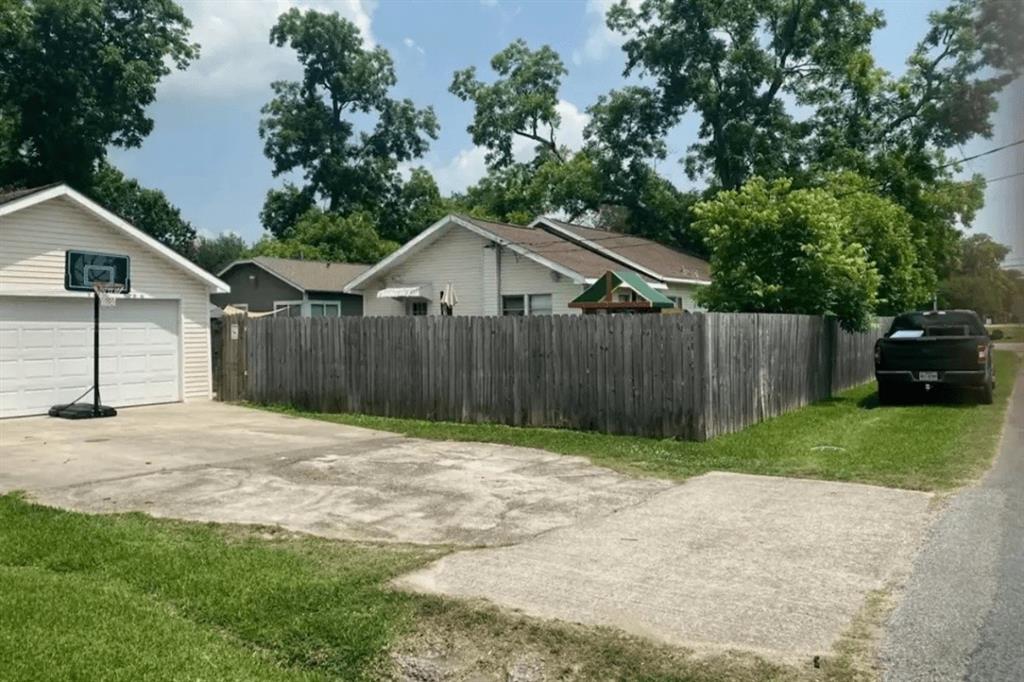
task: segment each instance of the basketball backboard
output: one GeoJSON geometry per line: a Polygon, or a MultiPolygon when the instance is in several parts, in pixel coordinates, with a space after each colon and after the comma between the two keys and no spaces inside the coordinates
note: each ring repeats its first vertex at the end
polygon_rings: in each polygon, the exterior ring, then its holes
{"type": "Polygon", "coordinates": [[[130,258],[126,255],[107,254],[91,252],[67,250],[66,254],[65,273],[65,289],[73,291],[93,291],[95,283],[99,282],[123,285],[122,293],[130,293],[130,258]]]}

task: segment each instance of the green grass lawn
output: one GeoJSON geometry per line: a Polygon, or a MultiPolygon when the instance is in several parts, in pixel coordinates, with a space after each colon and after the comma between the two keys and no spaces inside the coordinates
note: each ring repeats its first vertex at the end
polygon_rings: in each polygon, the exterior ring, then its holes
{"type": "Polygon", "coordinates": [[[386,585],[391,578],[444,554],[448,549],[331,541],[267,529],[160,520],[136,514],[90,516],[30,504],[15,495],[0,496],[0,679],[7,681],[50,680],[374,680],[401,677],[394,654],[417,658],[445,644],[452,650],[446,663],[459,672],[459,679],[505,679],[508,665],[526,656],[545,661],[559,679],[738,680],[790,679],[801,674],[745,655],[694,658],[687,652],[641,641],[610,630],[530,620],[480,605],[392,591],[386,585]]]}
{"type": "Polygon", "coordinates": [[[988,467],[995,450],[1018,362],[1014,352],[996,352],[997,390],[993,406],[976,404],[971,396],[942,396],[917,404],[879,407],[874,383],[865,384],[826,401],[822,401],[735,433],[702,443],[551,429],[509,427],[501,425],[448,423],[347,414],[314,413],[281,406],[267,407],[281,413],[394,432],[421,438],[504,443],[587,457],[597,464],[632,473],[681,479],[714,470],[851,481],[922,490],[946,490],[973,480],[988,467]]]}

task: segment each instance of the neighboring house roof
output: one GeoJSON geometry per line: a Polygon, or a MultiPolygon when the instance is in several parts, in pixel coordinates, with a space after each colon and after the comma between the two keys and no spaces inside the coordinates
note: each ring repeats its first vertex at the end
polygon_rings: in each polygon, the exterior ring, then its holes
{"type": "Polygon", "coordinates": [[[554,233],[563,236],[618,262],[649,276],[669,281],[680,281],[688,283],[707,283],[711,281],[710,266],[707,261],[656,242],[636,236],[600,229],[591,228],[541,216],[530,225],[543,227],[554,233]]]}
{"type": "Polygon", "coordinates": [[[69,200],[129,238],[154,251],[177,267],[194,277],[201,280],[215,293],[227,293],[231,291],[228,285],[171,249],[70,187],[62,182],[52,185],[3,193],[0,197],[0,217],[61,197],[69,200]]]}
{"type": "Polygon", "coordinates": [[[621,269],[622,264],[558,235],[539,229],[483,220],[459,214],[449,214],[426,229],[399,249],[352,280],[346,287],[346,291],[358,290],[371,279],[384,273],[438,238],[443,230],[452,224],[462,227],[542,265],[578,283],[586,283],[602,275],[609,270],[621,269]]]}
{"type": "Polygon", "coordinates": [[[230,270],[240,265],[253,264],[279,278],[299,290],[342,293],[349,282],[371,267],[365,264],[316,261],[267,257],[257,257],[248,260],[234,261],[218,274],[222,276],[230,270]]]}
{"type": "Polygon", "coordinates": [[[617,269],[619,264],[599,254],[543,230],[488,221],[461,215],[459,217],[501,238],[510,244],[515,244],[546,260],[556,263],[586,278],[594,278],[599,277],[609,270],[617,269]]]}

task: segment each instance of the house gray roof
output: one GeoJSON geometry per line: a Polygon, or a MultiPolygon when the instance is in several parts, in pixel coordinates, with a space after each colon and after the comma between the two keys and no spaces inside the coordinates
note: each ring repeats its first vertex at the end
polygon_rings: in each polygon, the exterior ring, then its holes
{"type": "Polygon", "coordinates": [[[621,269],[621,264],[564,238],[541,229],[488,221],[459,214],[460,218],[477,226],[501,238],[528,250],[541,257],[587,277],[598,277],[610,270],[621,269]]]}
{"type": "Polygon", "coordinates": [[[364,264],[316,261],[267,257],[256,257],[246,261],[237,261],[226,267],[221,273],[222,275],[234,267],[243,263],[251,262],[298,288],[307,291],[336,292],[340,293],[349,282],[371,266],[364,264]]]}
{"type": "Polygon", "coordinates": [[[290,258],[273,258],[259,256],[251,260],[264,269],[277,275],[283,280],[306,291],[319,291],[340,292],[359,274],[366,271],[370,266],[360,263],[336,263],[318,260],[301,260],[290,258]]]}
{"type": "Polygon", "coordinates": [[[602,229],[596,229],[545,217],[541,220],[582,240],[586,241],[664,277],[696,280],[710,282],[711,278],[710,265],[707,261],[656,242],[644,238],[602,229]]]}

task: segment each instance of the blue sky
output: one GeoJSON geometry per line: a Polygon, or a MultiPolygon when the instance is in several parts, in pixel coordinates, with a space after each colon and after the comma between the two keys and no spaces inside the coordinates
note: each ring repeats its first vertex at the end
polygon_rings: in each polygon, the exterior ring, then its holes
{"type": "MultiPolygon", "coordinates": [[[[474,64],[485,78],[491,56],[516,38],[523,38],[533,47],[548,43],[561,54],[569,70],[561,91],[562,144],[579,145],[588,107],[599,95],[622,84],[623,58],[617,37],[604,26],[603,14],[610,0],[443,0],[431,2],[392,0],[178,0],[194,23],[193,39],[202,45],[202,56],[188,71],[171,75],[159,86],[157,102],[150,108],[156,127],[140,149],[111,151],[116,165],[148,186],[162,189],[203,234],[234,231],[251,241],[261,236],[258,214],[267,189],[277,186],[257,132],[260,108],[270,97],[269,82],[298,75],[298,66],[289,50],[270,47],[267,35],[277,16],[291,6],[338,12],[356,22],[368,43],[386,47],[395,59],[398,81],[393,95],[412,98],[419,106],[433,105],[441,124],[440,136],[422,162],[435,174],[442,191],[460,190],[483,174],[483,151],[474,147],[466,129],[473,109],[447,92],[453,71],[474,64]]],[[[868,0],[884,11],[889,25],[876,35],[873,51],[880,66],[899,73],[913,45],[926,31],[928,13],[944,6],[937,0],[868,0]]],[[[992,184],[987,207],[976,225],[1007,243],[1017,240],[1015,257],[1024,257],[1024,230],[1019,223],[1024,182],[1014,179],[992,184]]],[[[994,177],[1024,169],[1024,146],[973,162],[967,170],[994,177]]],[[[1005,105],[993,140],[978,140],[963,148],[966,155],[1023,137],[1019,115],[1014,121],[1005,105]]],[[[695,122],[689,119],[675,131],[668,144],[678,157],[692,140],[695,122]]],[[[686,182],[675,158],[665,161],[659,169],[682,185],[686,182]]],[[[1024,104],[1024,87],[1004,96],[1006,103],[1024,104]]]]}

